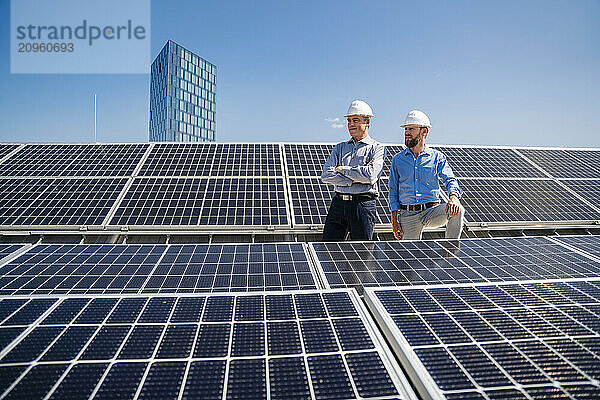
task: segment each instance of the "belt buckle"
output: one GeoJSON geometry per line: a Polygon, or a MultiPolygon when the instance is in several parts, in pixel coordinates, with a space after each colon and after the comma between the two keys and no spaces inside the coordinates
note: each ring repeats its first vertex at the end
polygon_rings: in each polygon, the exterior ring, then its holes
{"type": "Polygon", "coordinates": [[[422,204],[414,204],[416,205],[412,205],[412,210],[415,212],[419,212],[423,211],[424,207],[424,205],[422,204]]]}
{"type": "Polygon", "coordinates": [[[342,200],[346,201],[350,201],[352,198],[352,196],[351,195],[347,195],[343,194],[342,195],[341,194],[342,200]]]}

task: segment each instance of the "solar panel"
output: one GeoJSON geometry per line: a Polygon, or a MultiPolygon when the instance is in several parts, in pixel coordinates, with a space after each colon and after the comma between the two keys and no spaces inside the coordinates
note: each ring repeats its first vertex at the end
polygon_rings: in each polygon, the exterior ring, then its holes
{"type": "Polygon", "coordinates": [[[0,176],[80,176],[127,176],[131,175],[147,149],[148,144],[82,144],[78,145],[64,144],[29,144],[0,165],[0,176]]]}
{"type": "Polygon", "coordinates": [[[522,157],[512,149],[500,148],[458,147],[443,147],[431,146],[443,153],[446,157],[456,177],[469,177],[473,178],[477,177],[532,178],[542,178],[547,177],[541,171],[522,157]]]}
{"type": "Polygon", "coordinates": [[[209,143],[204,144],[198,143],[155,143],[153,147],[139,172],[139,176],[210,176],[210,173],[214,159],[215,151],[217,145],[209,143]]]}
{"type": "Polygon", "coordinates": [[[600,257],[600,236],[596,235],[588,235],[586,236],[560,236],[552,237],[552,239],[556,240],[562,243],[572,246],[578,250],[583,251],[596,257],[600,257]]]}
{"type": "Polygon", "coordinates": [[[288,175],[292,177],[320,177],[323,170],[323,167],[332,150],[335,145],[329,144],[285,144],[284,147],[288,175]]]}
{"type": "Polygon", "coordinates": [[[208,182],[208,178],[135,178],[116,211],[110,223],[112,225],[197,225],[208,182]]]}
{"type": "Polygon", "coordinates": [[[285,200],[284,183],[283,178],[216,178],[210,180],[207,187],[199,223],[201,225],[210,225],[247,226],[251,225],[266,226],[284,226],[290,224],[285,200]]]}
{"type": "Polygon", "coordinates": [[[0,144],[0,159],[1,159],[7,155],[18,147],[19,147],[19,144],[0,144]]]}
{"type": "Polygon", "coordinates": [[[320,225],[324,224],[333,195],[333,191],[330,186],[322,182],[317,178],[299,178],[289,177],[290,189],[290,194],[295,225],[320,225]]]}
{"type": "Polygon", "coordinates": [[[486,285],[468,284],[431,288],[403,288],[369,289],[365,292],[365,299],[417,389],[424,398],[475,398],[597,398],[600,393],[599,377],[600,339],[600,281],[596,278],[590,281],[558,282],[535,282],[486,285]]]}
{"type": "Polygon", "coordinates": [[[400,145],[386,145],[386,156],[385,156],[383,169],[382,176],[389,176],[390,166],[391,166],[391,162],[394,156],[404,150],[404,147],[400,145]]]}
{"type": "Polygon", "coordinates": [[[3,324],[1,329],[25,327],[29,330],[12,340],[0,351],[0,366],[3,378],[0,395],[10,398],[27,397],[76,398],[199,398],[244,398],[253,399],[316,398],[374,398],[415,399],[415,395],[365,309],[353,291],[306,291],[286,294],[268,292],[251,295],[234,295],[90,298],[84,297],[61,299],[36,321],[20,325],[3,324]],[[132,301],[142,306],[131,307],[132,301]]]}
{"type": "Polygon", "coordinates": [[[560,189],[554,180],[532,180],[484,179],[459,179],[461,188],[464,193],[460,201],[466,210],[465,217],[467,222],[476,223],[480,222],[491,223],[499,223],[516,225],[525,222],[592,221],[600,219],[600,213],[596,210],[578,198],[566,191],[560,189]],[[558,190],[561,195],[556,195],[558,190]]]}
{"type": "MultiPolygon", "coordinates": [[[[323,225],[327,216],[330,204],[334,194],[332,186],[322,182],[317,178],[289,177],[290,193],[295,225],[323,225]]],[[[383,178],[378,181],[378,186],[380,192],[376,202],[377,208],[377,224],[390,224],[389,205],[387,194],[388,188],[388,180],[383,178]]]]}
{"type": "Polygon", "coordinates": [[[600,150],[578,150],[544,149],[518,149],[516,150],[540,166],[554,177],[559,178],[600,178],[600,150]]]}
{"type": "Polygon", "coordinates": [[[47,181],[39,179],[0,179],[0,225],[9,225],[23,212],[27,209],[29,204],[39,197],[43,191],[47,189],[47,181]]]}
{"type": "Polygon", "coordinates": [[[201,245],[171,245],[144,287],[143,292],[170,292],[249,291],[313,289],[317,288],[307,256],[301,243],[283,243],[281,244],[201,245]]]}
{"type": "Polygon", "coordinates": [[[0,295],[52,295],[154,293],[188,293],[228,291],[234,292],[276,290],[316,289],[317,285],[303,243],[269,243],[265,244],[245,244],[223,245],[217,244],[181,245],[38,245],[0,267],[0,295]]]}
{"type": "Polygon", "coordinates": [[[24,179],[0,179],[0,225],[101,225],[125,185],[127,178],[110,178],[48,179],[28,178],[24,179]]]}
{"type": "Polygon", "coordinates": [[[204,144],[198,143],[190,144],[156,143],[140,171],[140,176],[270,176],[283,176],[279,144],[221,144],[208,143],[204,144]]]}
{"type": "Polygon", "coordinates": [[[17,244],[0,244],[0,260],[1,260],[13,253],[23,248],[24,246],[25,245],[17,244]]]}
{"type": "Polygon", "coordinates": [[[308,244],[317,262],[317,271],[321,276],[326,287],[337,288],[356,288],[361,294],[364,287],[449,284],[477,282],[495,282],[531,279],[556,279],[579,278],[600,276],[600,263],[573,251],[544,237],[520,237],[514,238],[479,239],[465,239],[460,241],[460,247],[456,247],[457,241],[415,241],[315,243],[308,244]]]}
{"type": "Polygon", "coordinates": [[[600,209],[600,180],[561,180],[560,182],[568,187],[596,207],[600,209]]]}
{"type": "Polygon", "coordinates": [[[209,226],[222,225],[236,226],[265,225],[279,226],[289,224],[282,178],[135,178],[111,221],[111,225],[205,225],[209,226]]]}
{"type": "Polygon", "coordinates": [[[166,249],[167,245],[72,245],[44,244],[33,247],[23,254],[0,267],[0,294],[74,294],[89,293],[93,294],[108,293],[136,293],[142,288],[166,249]]]}
{"type": "Polygon", "coordinates": [[[218,176],[283,176],[281,156],[278,144],[218,144],[215,151],[215,156],[212,168],[211,175],[218,176]]]}

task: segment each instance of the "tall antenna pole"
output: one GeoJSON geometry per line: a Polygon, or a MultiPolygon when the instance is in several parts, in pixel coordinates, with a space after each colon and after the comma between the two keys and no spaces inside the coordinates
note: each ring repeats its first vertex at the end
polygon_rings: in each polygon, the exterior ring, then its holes
{"type": "Polygon", "coordinates": [[[96,94],[94,94],[94,142],[97,143],[97,115],[96,98],[96,94]]]}

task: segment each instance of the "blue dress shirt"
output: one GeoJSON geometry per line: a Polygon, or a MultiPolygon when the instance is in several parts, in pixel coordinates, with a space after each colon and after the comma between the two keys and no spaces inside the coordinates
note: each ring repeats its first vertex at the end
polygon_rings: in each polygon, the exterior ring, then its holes
{"type": "Polygon", "coordinates": [[[385,153],[385,146],[368,136],[355,143],[352,138],[348,141],[339,143],[334,147],[323,168],[321,179],[323,182],[334,185],[335,191],[344,194],[356,194],[367,193],[378,194],[377,182],[382,172],[385,153]],[[342,172],[340,173],[335,171],[335,166],[342,166],[342,172]]]}
{"type": "Polygon", "coordinates": [[[400,205],[409,205],[440,201],[439,196],[440,190],[438,176],[442,180],[449,194],[453,192],[461,196],[462,192],[444,154],[426,146],[423,152],[416,158],[408,147],[394,156],[391,163],[389,183],[389,204],[391,212],[400,209],[400,205]]]}

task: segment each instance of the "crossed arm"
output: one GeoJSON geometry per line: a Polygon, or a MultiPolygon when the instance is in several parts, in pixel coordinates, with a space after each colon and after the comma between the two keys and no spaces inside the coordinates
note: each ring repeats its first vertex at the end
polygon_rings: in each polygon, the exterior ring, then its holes
{"type": "Polygon", "coordinates": [[[321,178],[323,182],[334,184],[340,186],[349,186],[354,183],[358,183],[372,185],[379,179],[383,168],[383,163],[385,152],[385,146],[377,146],[374,151],[373,158],[364,165],[350,166],[346,165],[342,165],[341,147],[336,146],[327,160],[325,164],[321,178]]]}

